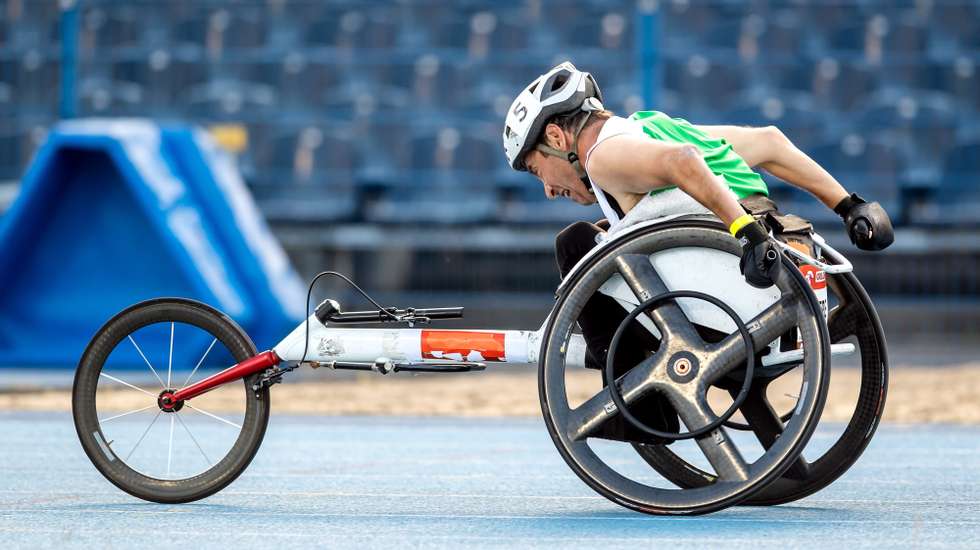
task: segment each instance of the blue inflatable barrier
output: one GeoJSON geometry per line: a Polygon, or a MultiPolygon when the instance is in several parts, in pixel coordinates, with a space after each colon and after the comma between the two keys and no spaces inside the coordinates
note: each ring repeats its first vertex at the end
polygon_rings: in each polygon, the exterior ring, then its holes
{"type": "Polygon", "coordinates": [[[23,179],[19,196],[0,223],[0,366],[74,366],[94,332],[116,312],[138,301],[158,296],[182,296],[204,301],[232,316],[262,348],[273,345],[304,316],[305,290],[255,206],[233,163],[200,130],[176,126],[161,127],[149,121],[84,119],[61,123],[53,129],[23,179]]]}

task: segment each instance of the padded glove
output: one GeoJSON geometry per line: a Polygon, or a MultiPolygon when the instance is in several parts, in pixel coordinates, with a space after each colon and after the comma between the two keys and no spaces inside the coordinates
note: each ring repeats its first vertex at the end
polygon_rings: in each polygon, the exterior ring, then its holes
{"type": "Polygon", "coordinates": [[[742,255],[739,266],[746,281],[751,285],[758,288],[767,288],[773,285],[781,269],[780,255],[775,245],[768,237],[768,233],[762,223],[753,219],[746,224],[746,215],[736,220],[731,227],[733,234],[742,246],[742,255]]]}
{"type": "Polygon", "coordinates": [[[894,240],[894,232],[889,218],[885,210],[876,202],[867,203],[864,199],[856,194],[852,194],[840,201],[834,210],[843,220],[849,237],[852,243],[862,250],[881,250],[889,246],[894,240]]]}

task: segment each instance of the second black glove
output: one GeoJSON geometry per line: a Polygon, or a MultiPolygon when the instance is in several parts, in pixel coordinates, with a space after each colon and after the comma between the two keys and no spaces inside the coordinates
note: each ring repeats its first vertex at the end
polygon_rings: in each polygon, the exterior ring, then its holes
{"type": "Polygon", "coordinates": [[[891,222],[885,210],[876,202],[867,203],[864,199],[856,194],[852,194],[840,201],[834,210],[844,221],[850,241],[860,249],[874,251],[881,250],[889,246],[894,240],[894,233],[891,222]]]}

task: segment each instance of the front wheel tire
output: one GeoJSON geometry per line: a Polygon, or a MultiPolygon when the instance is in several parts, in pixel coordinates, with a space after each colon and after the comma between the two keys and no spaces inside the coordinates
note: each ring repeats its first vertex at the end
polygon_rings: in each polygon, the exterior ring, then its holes
{"type": "Polygon", "coordinates": [[[255,346],[244,331],[229,317],[202,303],[185,299],[167,298],[141,302],[117,314],[96,333],[79,361],[73,385],[72,410],[76,431],[84,450],[98,471],[120,489],[141,499],[161,503],[180,503],[198,500],[216,493],[237,478],[253,459],[264,437],[270,409],[268,388],[251,389],[257,375],[227,384],[185,403],[175,411],[160,405],[158,398],[164,391],[177,389],[256,354],[255,346]]]}

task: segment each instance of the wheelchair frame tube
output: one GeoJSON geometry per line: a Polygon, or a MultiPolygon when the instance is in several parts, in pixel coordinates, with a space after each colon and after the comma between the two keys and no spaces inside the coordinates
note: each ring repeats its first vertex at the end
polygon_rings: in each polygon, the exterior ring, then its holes
{"type": "MultiPolygon", "coordinates": [[[[441,361],[493,363],[509,363],[532,364],[537,362],[542,331],[475,329],[381,328],[342,328],[324,326],[312,315],[309,319],[309,340],[306,339],[306,322],[302,323],[288,336],[274,347],[274,352],[285,361],[303,361],[304,344],[308,344],[305,361],[322,363],[339,362],[375,362],[382,359],[398,363],[411,363],[430,362],[436,364],[441,361]]],[[[585,344],[581,336],[573,335],[568,350],[569,361],[584,365],[585,344]]]]}

